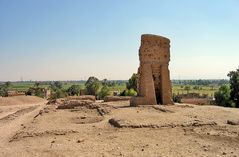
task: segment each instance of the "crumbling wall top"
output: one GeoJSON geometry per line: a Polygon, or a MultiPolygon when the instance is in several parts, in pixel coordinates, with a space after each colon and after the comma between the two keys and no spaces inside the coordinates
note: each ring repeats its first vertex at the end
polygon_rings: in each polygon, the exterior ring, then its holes
{"type": "Polygon", "coordinates": [[[151,42],[156,41],[158,41],[165,42],[169,44],[170,42],[170,40],[168,38],[161,36],[150,34],[144,34],[142,35],[141,36],[141,42],[144,41],[153,41],[151,42]]]}

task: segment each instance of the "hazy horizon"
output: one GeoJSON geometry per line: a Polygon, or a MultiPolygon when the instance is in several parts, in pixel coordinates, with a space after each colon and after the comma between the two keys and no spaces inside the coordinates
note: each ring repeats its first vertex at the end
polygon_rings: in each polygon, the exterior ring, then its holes
{"type": "Polygon", "coordinates": [[[91,76],[95,76],[100,79],[117,80],[127,80],[132,74],[137,72],[139,64],[138,52],[141,34],[154,34],[164,36],[171,40],[171,52],[170,71],[171,79],[228,79],[227,75],[229,71],[236,70],[239,66],[239,48],[238,44],[239,38],[239,1],[235,0],[226,1],[220,0],[207,1],[207,0],[194,1],[184,0],[180,1],[152,0],[113,1],[107,0],[98,1],[94,0],[86,1],[47,0],[35,1],[24,0],[20,1],[15,0],[11,1],[4,0],[0,0],[0,75],[0,81],[7,81],[34,80],[38,81],[51,80],[84,80],[91,76]]]}

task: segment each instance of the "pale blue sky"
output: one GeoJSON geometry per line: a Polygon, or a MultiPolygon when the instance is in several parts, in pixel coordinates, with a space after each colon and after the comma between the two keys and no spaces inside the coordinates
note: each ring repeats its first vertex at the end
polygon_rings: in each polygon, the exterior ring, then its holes
{"type": "Polygon", "coordinates": [[[171,58],[170,67],[172,79],[215,79],[226,78],[228,71],[236,69],[239,65],[239,0],[233,0],[119,0],[0,0],[0,81],[12,80],[20,80],[21,76],[25,80],[74,80],[85,79],[92,75],[101,79],[105,78],[112,79],[128,79],[134,71],[136,73],[139,64],[138,57],[138,52],[141,34],[148,33],[161,35],[167,37],[171,40],[171,58]]]}

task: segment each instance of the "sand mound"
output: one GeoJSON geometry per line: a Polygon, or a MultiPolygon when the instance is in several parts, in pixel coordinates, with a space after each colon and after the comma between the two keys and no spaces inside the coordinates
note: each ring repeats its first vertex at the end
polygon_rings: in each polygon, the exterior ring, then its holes
{"type": "Polygon", "coordinates": [[[35,96],[15,96],[13,97],[1,97],[0,100],[0,106],[18,105],[22,105],[31,104],[40,103],[45,101],[46,100],[35,96]]]}

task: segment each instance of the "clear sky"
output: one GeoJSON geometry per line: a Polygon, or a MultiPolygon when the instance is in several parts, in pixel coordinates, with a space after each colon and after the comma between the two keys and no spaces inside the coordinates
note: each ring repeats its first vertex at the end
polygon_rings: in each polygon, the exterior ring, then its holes
{"type": "Polygon", "coordinates": [[[128,79],[134,71],[136,73],[139,64],[138,53],[140,42],[140,36],[145,33],[156,34],[168,37],[171,41],[171,58],[170,67],[172,79],[216,79],[227,78],[227,73],[231,70],[235,70],[239,65],[239,0],[0,0],[0,81],[15,80],[20,80],[21,76],[25,80],[76,80],[85,79],[92,75],[101,79],[105,78],[110,79],[128,79]]]}

